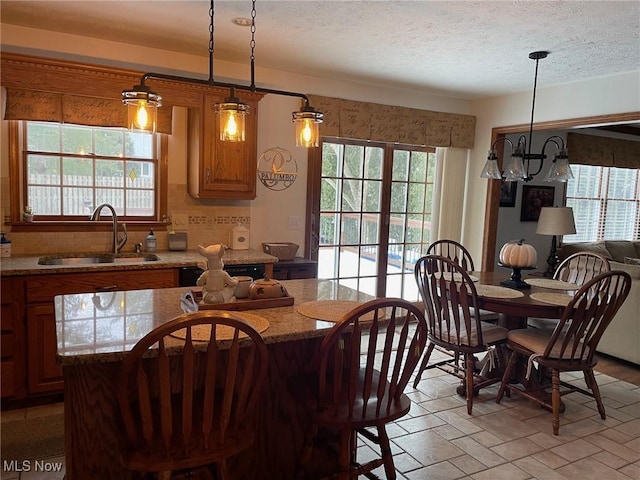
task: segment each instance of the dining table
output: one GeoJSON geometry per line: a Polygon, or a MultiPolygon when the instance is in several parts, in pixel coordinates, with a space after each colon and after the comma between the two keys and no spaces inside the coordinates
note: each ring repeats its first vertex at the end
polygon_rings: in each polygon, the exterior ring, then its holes
{"type": "Polygon", "coordinates": [[[510,330],[522,328],[527,328],[527,319],[530,317],[556,319],[560,318],[573,293],[578,287],[577,285],[548,278],[533,274],[523,276],[523,283],[527,286],[519,288],[507,287],[502,283],[509,283],[509,272],[502,271],[486,271],[470,272],[477,284],[479,308],[500,314],[498,324],[510,330]]]}
{"type": "MultiPolygon", "coordinates": [[[[126,439],[120,420],[115,388],[123,359],[139,339],[156,327],[193,308],[193,299],[198,297],[198,288],[174,288],[61,295],[55,298],[55,309],[57,344],[57,360],[63,369],[66,473],[66,480],[112,480],[136,478],[122,468],[119,459],[119,452],[126,439]]],[[[253,448],[230,459],[228,465],[231,478],[277,480],[293,479],[314,407],[299,401],[295,393],[296,382],[313,374],[313,361],[323,338],[343,313],[375,297],[329,280],[306,279],[282,281],[288,296],[271,302],[259,301],[232,312],[251,323],[255,321],[267,345],[269,361],[264,391],[258,406],[257,433],[253,448]]],[[[217,309],[216,305],[200,305],[200,308],[217,309]]],[[[225,304],[230,309],[241,308],[237,305],[225,304]]]]}

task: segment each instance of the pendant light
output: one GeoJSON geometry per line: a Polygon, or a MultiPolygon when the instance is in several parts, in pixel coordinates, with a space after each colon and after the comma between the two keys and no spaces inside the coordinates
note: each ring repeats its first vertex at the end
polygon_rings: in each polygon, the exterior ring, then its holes
{"type": "Polygon", "coordinates": [[[292,113],[292,120],[295,124],[296,128],[296,146],[309,147],[317,147],[319,144],[319,125],[323,120],[323,113],[317,111],[308,105],[308,101],[305,101],[305,104],[300,111],[292,113]]]}
{"type": "Polygon", "coordinates": [[[486,163],[479,177],[509,181],[531,181],[542,169],[544,161],[547,157],[545,150],[548,144],[552,143],[556,146],[557,152],[554,157],[549,171],[543,181],[556,181],[565,182],[573,178],[564,141],[560,136],[552,136],[546,139],[540,154],[531,152],[538,69],[539,60],[546,58],[550,52],[544,51],[537,51],[529,54],[529,58],[536,61],[532,105],[528,141],[524,134],[520,136],[516,145],[506,137],[501,137],[494,141],[489,151],[486,163]],[[504,177],[498,166],[496,144],[501,141],[506,141],[511,147],[511,155],[504,170],[504,177]],[[531,171],[531,160],[539,161],[538,168],[535,172],[531,171]]]}
{"type": "Polygon", "coordinates": [[[229,97],[225,98],[224,103],[215,103],[215,112],[218,119],[219,139],[223,141],[240,142],[245,140],[245,129],[246,124],[245,119],[250,110],[250,106],[243,102],[235,96],[235,89],[231,88],[229,97]]]}
{"type": "Polygon", "coordinates": [[[155,133],[157,128],[157,108],[162,107],[162,96],[153,91],[145,84],[148,79],[160,79],[216,87],[228,88],[231,94],[222,101],[216,104],[214,108],[217,119],[216,125],[219,131],[214,133],[219,140],[236,142],[246,140],[246,117],[251,107],[236,96],[236,89],[259,93],[298,97],[304,102],[300,110],[292,113],[292,120],[296,126],[296,145],[308,147],[319,146],[319,125],[323,120],[323,114],[310,107],[308,97],[300,93],[257,87],[255,85],[255,32],[256,0],[252,0],[251,23],[251,77],[249,86],[215,81],[213,77],[214,35],[214,0],[210,0],[209,51],[209,79],[205,80],[159,73],[146,73],[142,75],[140,83],[131,89],[122,91],[122,101],[128,108],[128,126],[131,131],[155,133]]]}
{"type": "Polygon", "coordinates": [[[132,90],[122,92],[123,102],[127,107],[128,119],[127,128],[133,132],[144,132],[155,133],[157,130],[157,109],[162,106],[162,97],[154,92],[141,81],[141,84],[134,86],[132,90]]]}

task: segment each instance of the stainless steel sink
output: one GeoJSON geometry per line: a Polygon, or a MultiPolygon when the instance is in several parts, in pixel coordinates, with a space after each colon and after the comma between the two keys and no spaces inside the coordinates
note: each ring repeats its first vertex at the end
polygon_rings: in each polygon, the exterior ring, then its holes
{"type": "Polygon", "coordinates": [[[109,254],[83,253],[81,254],[62,254],[39,257],[38,264],[43,265],[83,265],[113,263],[130,263],[156,261],[161,260],[156,254],[139,254],[135,253],[127,254],[117,254],[119,255],[109,254]]]}
{"type": "Polygon", "coordinates": [[[143,262],[151,262],[161,260],[156,254],[139,254],[135,253],[127,254],[118,253],[113,260],[114,263],[133,263],[142,261],[143,262]]]}

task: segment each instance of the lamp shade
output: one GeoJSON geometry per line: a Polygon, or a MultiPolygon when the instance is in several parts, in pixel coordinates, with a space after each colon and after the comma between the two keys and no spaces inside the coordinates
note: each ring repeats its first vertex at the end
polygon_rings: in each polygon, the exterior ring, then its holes
{"type": "Polygon", "coordinates": [[[576,231],[572,207],[542,207],[540,213],[538,221],[536,233],[543,235],[556,235],[575,234],[576,231]]]}

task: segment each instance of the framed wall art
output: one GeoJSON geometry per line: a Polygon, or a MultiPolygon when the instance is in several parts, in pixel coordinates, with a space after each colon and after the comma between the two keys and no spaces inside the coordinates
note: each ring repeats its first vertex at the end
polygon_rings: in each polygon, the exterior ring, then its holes
{"type": "Polygon", "coordinates": [[[541,208],[546,207],[553,206],[555,187],[551,186],[523,185],[521,212],[521,216],[520,220],[524,222],[529,221],[538,221],[541,208]]]}
{"type": "Polygon", "coordinates": [[[518,181],[508,182],[501,180],[501,184],[500,207],[513,207],[515,206],[517,187],[518,181]]]}

